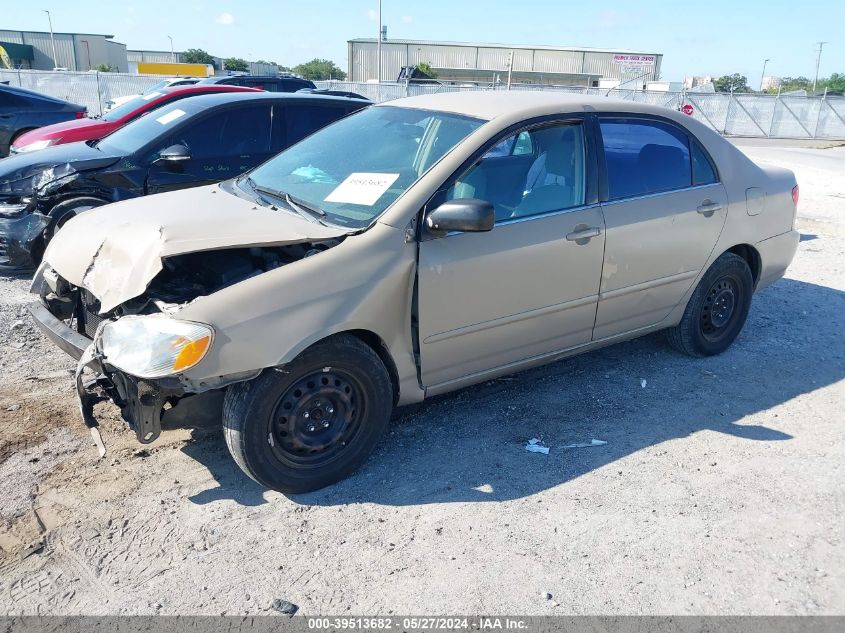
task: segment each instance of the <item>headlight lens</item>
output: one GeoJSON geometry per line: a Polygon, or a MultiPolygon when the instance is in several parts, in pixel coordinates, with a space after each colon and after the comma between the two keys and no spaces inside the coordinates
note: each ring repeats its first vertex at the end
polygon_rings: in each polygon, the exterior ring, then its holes
{"type": "Polygon", "coordinates": [[[12,204],[6,203],[0,203],[0,218],[15,218],[23,215],[30,203],[21,202],[12,204]]]}
{"type": "Polygon", "coordinates": [[[104,325],[99,338],[100,349],[108,363],[132,375],[144,378],[157,378],[182,372],[196,365],[206,354],[213,340],[213,328],[204,324],[154,316],[127,316],[104,325]]]}
{"type": "Polygon", "coordinates": [[[21,153],[39,150],[50,146],[56,143],[60,139],[44,139],[21,146],[13,146],[12,150],[15,153],[21,153]]]}

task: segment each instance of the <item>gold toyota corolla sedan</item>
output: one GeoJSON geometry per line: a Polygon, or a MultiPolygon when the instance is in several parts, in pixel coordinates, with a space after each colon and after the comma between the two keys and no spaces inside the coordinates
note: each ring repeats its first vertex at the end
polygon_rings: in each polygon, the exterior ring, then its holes
{"type": "Polygon", "coordinates": [[[716,355],[730,346],[744,325],[753,293],[782,277],[798,247],[795,223],[798,187],[791,171],[757,166],[716,133],[690,117],[668,109],[608,99],[535,92],[478,92],[412,97],[370,107],[321,130],[252,171],[221,184],[126,201],[95,209],[71,220],[50,244],[31,287],[40,298],[30,309],[46,334],[79,361],[77,383],[84,420],[98,440],[93,402],[110,397],[143,444],[158,438],[162,416],[210,395],[223,395],[222,424],[232,457],[249,476],[267,487],[290,493],[313,490],[338,481],[361,465],[384,433],[393,407],[655,331],[666,330],[670,345],[692,356],[716,355]]]}

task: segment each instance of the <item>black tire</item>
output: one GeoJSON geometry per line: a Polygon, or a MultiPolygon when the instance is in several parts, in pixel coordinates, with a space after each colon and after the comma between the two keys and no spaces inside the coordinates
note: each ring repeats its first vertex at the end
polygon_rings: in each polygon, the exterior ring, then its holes
{"type": "Polygon", "coordinates": [[[48,236],[47,240],[52,239],[65,223],[79,213],[87,210],[107,204],[104,200],[97,198],[86,196],[66,200],[55,205],[50,211],[50,215],[53,219],[47,232],[48,236]]]}
{"type": "Polygon", "coordinates": [[[226,443],[236,463],[250,477],[260,484],[284,493],[293,494],[313,491],[340,481],[364,463],[386,430],[393,405],[393,390],[389,374],[376,352],[356,337],[344,334],[332,337],[311,347],[284,368],[266,370],[255,379],[229,387],[224,400],[223,426],[226,443]]]}
{"type": "Polygon", "coordinates": [[[688,303],[680,323],[675,327],[667,330],[667,337],[670,345],[679,351],[694,357],[704,357],[721,353],[729,347],[739,334],[747,318],[753,293],[753,277],[747,262],[741,257],[732,253],[723,253],[711,266],[700,281],[688,303]]]}

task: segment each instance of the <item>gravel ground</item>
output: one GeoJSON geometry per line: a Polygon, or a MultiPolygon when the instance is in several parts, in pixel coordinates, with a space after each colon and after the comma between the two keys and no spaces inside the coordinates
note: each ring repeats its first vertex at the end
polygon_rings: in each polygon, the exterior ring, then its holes
{"type": "Polygon", "coordinates": [[[398,413],[389,435],[366,466],[350,479],[321,492],[289,498],[254,485],[233,465],[216,428],[167,430],[148,450],[140,450],[110,404],[98,405],[109,454],[100,461],[78,415],[72,389],[72,362],[40,336],[21,309],[28,300],[24,278],[0,279],[0,614],[263,614],[277,598],[296,603],[303,614],[445,613],[548,614],[845,614],[845,448],[845,249],[842,194],[843,150],[737,143],[755,159],[794,167],[802,185],[801,226],[805,235],[788,277],[756,296],[747,325],[735,345],[723,356],[696,360],[673,353],[657,334],[478,386],[398,413]],[[528,453],[523,444],[536,436],[552,448],[548,455],[528,453]],[[562,445],[601,438],[606,445],[571,450],[562,445]]]}

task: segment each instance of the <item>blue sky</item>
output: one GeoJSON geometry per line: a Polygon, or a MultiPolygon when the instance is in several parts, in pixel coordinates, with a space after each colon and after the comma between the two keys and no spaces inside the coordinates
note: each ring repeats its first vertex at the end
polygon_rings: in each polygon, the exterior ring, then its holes
{"type": "MultiPolygon", "coordinates": [[[[765,58],[770,58],[767,73],[783,76],[814,75],[816,41],[826,41],[819,75],[845,71],[845,3],[840,0],[814,1],[677,0],[669,3],[650,0],[608,3],[543,0],[383,0],[383,16],[390,38],[401,38],[636,49],[664,54],[663,78],[681,81],[685,75],[743,73],[756,88],[765,58]]],[[[167,35],[172,35],[177,49],[199,47],[215,55],[271,60],[289,66],[317,57],[327,57],[346,70],[347,38],[375,36],[377,0],[268,1],[246,0],[120,0],[109,2],[86,0],[38,0],[25,9],[20,1],[9,0],[0,16],[0,29],[47,30],[45,9],[51,9],[55,31],[109,33],[132,48],[169,50],[167,35]]]]}

